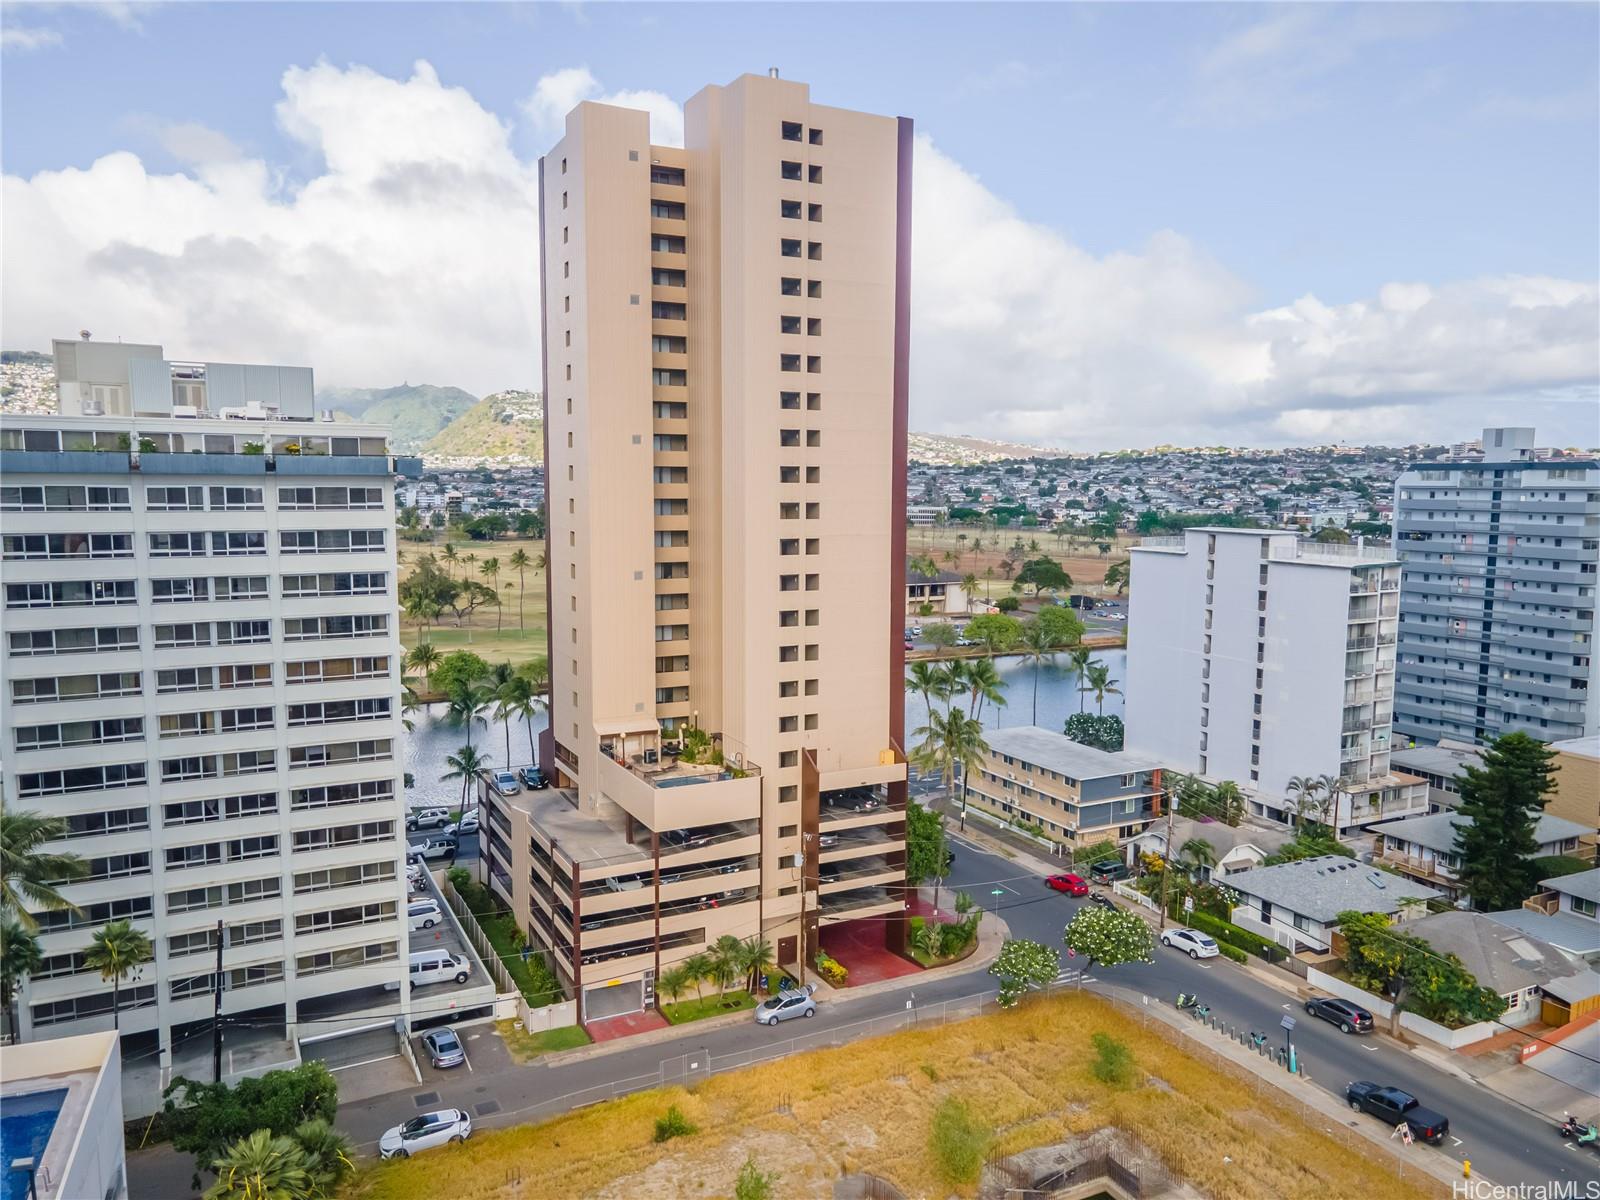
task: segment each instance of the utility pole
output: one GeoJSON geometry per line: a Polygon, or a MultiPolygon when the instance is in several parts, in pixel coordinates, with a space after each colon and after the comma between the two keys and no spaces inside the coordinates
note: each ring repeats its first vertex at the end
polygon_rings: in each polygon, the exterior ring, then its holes
{"type": "Polygon", "coordinates": [[[222,1036],[223,954],[225,936],[224,923],[220,917],[216,924],[216,960],[213,991],[214,997],[213,1040],[214,1082],[222,1083],[222,1036]]]}
{"type": "Polygon", "coordinates": [[[1172,833],[1173,804],[1171,791],[1164,788],[1161,794],[1167,808],[1165,837],[1164,862],[1161,884],[1161,894],[1158,933],[1164,931],[1167,915],[1168,882],[1173,863],[1172,833]]]}

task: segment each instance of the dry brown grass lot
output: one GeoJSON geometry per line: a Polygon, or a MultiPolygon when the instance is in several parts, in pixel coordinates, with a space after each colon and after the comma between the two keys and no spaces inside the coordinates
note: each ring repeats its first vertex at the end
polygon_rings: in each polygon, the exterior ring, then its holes
{"type": "Polygon", "coordinates": [[[1019,537],[1026,549],[1016,565],[1028,558],[1046,556],[1059,562],[1074,582],[1074,590],[1098,595],[1108,566],[1127,557],[1128,548],[1138,539],[1125,533],[1118,536],[1107,556],[1100,555],[1096,543],[1085,537],[1062,538],[1044,529],[984,529],[952,527],[913,527],[908,531],[907,551],[910,556],[931,555],[940,567],[961,574],[974,573],[980,581],[979,595],[988,587],[994,596],[1008,594],[1009,586],[1001,564],[1019,537]],[[993,568],[993,581],[985,581],[985,569],[993,568]],[[947,561],[946,554],[956,554],[957,561],[947,561]],[[1039,545],[1037,551],[1028,548],[1034,541],[1039,545]],[[981,542],[981,549],[973,550],[974,542],[981,542]]]}
{"type": "Polygon", "coordinates": [[[543,1200],[555,1197],[729,1197],[741,1163],[752,1153],[763,1170],[779,1173],[778,1197],[827,1196],[842,1173],[871,1172],[915,1197],[973,1194],[973,1188],[951,1188],[940,1175],[928,1142],[934,1109],[948,1096],[962,1100],[997,1132],[992,1154],[1013,1154],[1108,1126],[1122,1127],[1148,1146],[1170,1170],[1209,1196],[1238,1200],[1316,1200],[1354,1195],[1369,1200],[1419,1200],[1429,1193],[1418,1182],[1401,1182],[1379,1148],[1352,1149],[1302,1118],[1274,1089],[1213,1068],[1103,1000],[1082,994],[1035,1000],[1014,1011],[854,1043],[716,1076],[689,1091],[676,1087],[638,1094],[538,1124],[481,1133],[465,1144],[363,1169],[351,1189],[358,1200],[400,1200],[447,1196],[454,1200],[543,1200]],[[1133,1048],[1139,1082],[1124,1090],[1098,1082],[1091,1072],[1090,1035],[1103,1030],[1133,1048]],[[660,1145],[652,1143],[653,1123],[675,1104],[699,1131],[660,1145]]]}
{"type": "Polygon", "coordinates": [[[534,563],[546,548],[542,539],[508,537],[494,542],[477,542],[461,537],[447,539],[437,532],[432,543],[401,540],[397,545],[403,557],[399,565],[399,581],[404,582],[420,558],[431,553],[441,567],[459,579],[464,575],[487,585],[492,582],[479,572],[486,559],[497,558],[501,565],[499,579],[500,611],[490,606],[479,607],[460,627],[448,612],[424,634],[418,625],[401,616],[401,641],[408,649],[427,639],[445,654],[457,649],[470,649],[491,663],[505,661],[516,664],[546,653],[546,611],[545,571],[530,565],[523,573],[523,583],[508,562],[512,554],[521,548],[534,563]],[[443,558],[446,539],[453,543],[458,559],[453,565],[443,558]],[[522,606],[523,624],[519,624],[519,600],[522,606]],[[475,556],[473,563],[465,561],[467,555],[475,556]]]}

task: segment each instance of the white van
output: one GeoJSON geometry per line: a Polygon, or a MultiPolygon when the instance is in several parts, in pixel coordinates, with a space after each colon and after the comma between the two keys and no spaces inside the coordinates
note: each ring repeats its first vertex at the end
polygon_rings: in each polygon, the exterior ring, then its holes
{"type": "MultiPolygon", "coordinates": [[[[472,970],[470,962],[464,957],[442,949],[433,949],[409,954],[409,973],[410,985],[413,989],[419,986],[449,981],[464,983],[469,977],[472,970]]],[[[398,990],[398,981],[384,984],[386,990],[398,990]]]]}
{"type": "Polygon", "coordinates": [[[414,931],[432,928],[436,924],[443,922],[442,910],[437,900],[430,897],[411,901],[408,906],[409,928],[414,931]]]}

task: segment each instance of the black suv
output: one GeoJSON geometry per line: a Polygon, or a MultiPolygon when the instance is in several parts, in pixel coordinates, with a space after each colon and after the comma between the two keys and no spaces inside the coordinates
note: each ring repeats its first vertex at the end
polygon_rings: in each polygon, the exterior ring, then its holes
{"type": "Polygon", "coordinates": [[[1358,1005],[1340,998],[1317,997],[1306,1001],[1305,1008],[1306,1014],[1326,1020],[1336,1025],[1345,1033],[1364,1033],[1373,1031],[1374,1021],[1371,1013],[1358,1005]]]}
{"type": "Polygon", "coordinates": [[[1401,1089],[1383,1086],[1370,1081],[1356,1081],[1347,1085],[1346,1098],[1351,1108],[1374,1116],[1396,1129],[1403,1121],[1415,1138],[1433,1144],[1440,1144],[1448,1134],[1449,1122],[1445,1116],[1421,1105],[1417,1099],[1401,1089]]]}

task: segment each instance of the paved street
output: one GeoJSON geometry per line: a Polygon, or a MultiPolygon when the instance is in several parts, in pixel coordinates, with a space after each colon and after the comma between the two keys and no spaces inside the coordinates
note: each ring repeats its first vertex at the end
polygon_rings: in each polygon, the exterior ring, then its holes
{"type": "MultiPolygon", "coordinates": [[[[1457,1161],[1471,1159],[1476,1174],[1502,1184],[1560,1182],[1600,1187],[1600,1155],[1573,1149],[1558,1137],[1553,1121],[1544,1122],[1466,1079],[1450,1075],[1382,1036],[1347,1037],[1326,1023],[1307,1018],[1290,990],[1279,990],[1223,958],[1197,963],[1176,951],[1158,949],[1156,962],[1095,971],[1086,987],[1141,992],[1168,1004],[1179,991],[1197,993],[1219,1019],[1235,1026],[1264,1030],[1281,1042],[1280,1018],[1289,1013],[1297,1018],[1296,1046],[1312,1082],[1340,1095],[1347,1080],[1366,1078],[1403,1087],[1450,1117],[1455,1138],[1438,1152],[1418,1146],[1410,1154],[1442,1153],[1457,1161]]],[[[424,1084],[341,1104],[338,1124],[368,1154],[382,1131],[424,1109],[459,1106],[473,1112],[484,1129],[537,1119],[638,1088],[702,1077],[710,1055],[719,1071],[733,1065],[731,1057],[781,1051],[794,1036],[823,1041],[831,1030],[850,1038],[882,1031],[853,1027],[872,1018],[904,1017],[908,991],[893,991],[853,1000],[844,998],[823,1005],[816,1018],[769,1029],[746,1022],[686,1033],[684,1037],[551,1064],[544,1060],[518,1068],[505,1059],[494,1036],[480,1027],[468,1045],[477,1069],[436,1072],[423,1063],[424,1084]]],[[[952,903],[954,889],[964,890],[1007,921],[1013,934],[1059,947],[1062,928],[1082,902],[1044,889],[1037,875],[956,835],[957,860],[939,904],[952,903]]],[[[913,987],[918,1008],[994,992],[991,977],[975,970],[913,987]]],[[[135,1197],[163,1196],[137,1158],[129,1162],[135,1197]]],[[[165,1186],[173,1177],[170,1161],[159,1177],[165,1186]]],[[[1351,1113],[1350,1120],[1363,1123],[1374,1119],[1351,1113]]]]}

